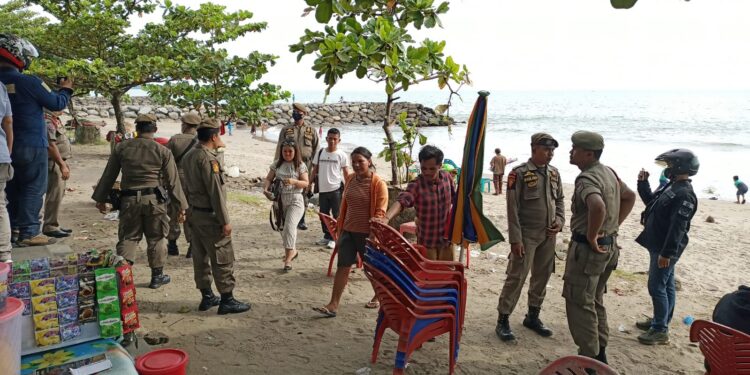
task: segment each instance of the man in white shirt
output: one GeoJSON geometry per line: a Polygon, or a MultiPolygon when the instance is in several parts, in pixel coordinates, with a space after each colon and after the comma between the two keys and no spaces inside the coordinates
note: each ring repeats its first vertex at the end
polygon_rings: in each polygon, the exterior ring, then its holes
{"type": "Polygon", "coordinates": [[[11,165],[11,159],[10,155],[12,150],[13,137],[12,118],[11,106],[6,88],[4,84],[0,83],[0,187],[0,262],[11,262],[11,230],[9,216],[7,209],[5,190],[6,183],[13,177],[13,169],[11,165]]]}
{"type": "MultiPolygon", "coordinates": [[[[311,176],[311,180],[318,185],[320,212],[331,215],[332,217],[338,218],[344,181],[349,174],[348,163],[348,157],[343,151],[336,149],[341,139],[339,130],[335,128],[328,129],[326,140],[327,146],[324,150],[322,147],[315,155],[312,162],[313,166],[311,176]]],[[[319,245],[325,245],[329,248],[333,249],[335,245],[334,241],[325,224],[321,222],[324,237],[316,243],[319,245]]]]}

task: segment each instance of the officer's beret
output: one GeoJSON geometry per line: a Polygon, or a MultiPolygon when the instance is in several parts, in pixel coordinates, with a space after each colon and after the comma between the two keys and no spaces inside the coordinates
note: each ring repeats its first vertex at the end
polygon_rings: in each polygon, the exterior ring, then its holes
{"type": "Polygon", "coordinates": [[[140,114],[135,118],[135,123],[145,123],[147,122],[152,123],[156,123],[157,119],[155,115],[153,114],[140,114]]]}
{"type": "Polygon", "coordinates": [[[531,145],[539,145],[549,147],[553,147],[558,148],[559,144],[552,136],[546,133],[536,133],[531,136],[531,145]]]}
{"type": "Polygon", "coordinates": [[[218,120],[210,118],[207,118],[202,120],[198,126],[198,129],[202,129],[206,128],[211,129],[218,129],[221,127],[221,123],[218,120]]]}
{"type": "Polygon", "coordinates": [[[577,131],[572,135],[571,140],[573,145],[581,148],[586,150],[595,151],[602,150],[604,147],[604,142],[603,137],[599,134],[594,132],[586,131],[577,131]]]}
{"type": "Polygon", "coordinates": [[[308,113],[308,111],[306,107],[302,104],[298,103],[294,103],[293,105],[293,109],[296,111],[304,113],[308,113]]]}
{"type": "Polygon", "coordinates": [[[181,119],[182,123],[186,123],[185,124],[197,126],[201,123],[201,119],[200,115],[194,112],[189,112],[182,116],[181,119]]]}

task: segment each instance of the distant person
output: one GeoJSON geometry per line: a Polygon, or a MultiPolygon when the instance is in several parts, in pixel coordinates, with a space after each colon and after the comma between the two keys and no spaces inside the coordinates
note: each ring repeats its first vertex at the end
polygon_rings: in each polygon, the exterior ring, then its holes
{"type": "Polygon", "coordinates": [[[319,128],[318,134],[319,132],[319,138],[322,138],[323,134],[323,128],[321,125],[319,128]]]}
{"type": "Polygon", "coordinates": [[[255,122],[253,121],[251,124],[251,135],[254,136],[256,135],[257,126],[255,122]]]}
{"type": "MultiPolygon", "coordinates": [[[[341,213],[337,222],[338,240],[338,258],[331,299],[327,305],[312,309],[327,317],[336,317],[342,295],[347,284],[351,272],[351,268],[357,261],[357,255],[363,258],[366,250],[366,241],[370,234],[370,220],[384,217],[388,202],[388,191],[386,183],[374,172],[371,152],[363,147],[357,147],[351,154],[353,174],[347,176],[341,207],[341,213]]],[[[372,308],[378,308],[378,302],[374,297],[365,307],[372,308]]]]}
{"type": "Polygon", "coordinates": [[[55,242],[42,234],[39,217],[43,204],[43,197],[47,189],[48,165],[48,136],[43,114],[43,107],[53,111],[63,110],[67,105],[73,92],[73,82],[69,79],[61,79],[59,83],[60,91],[52,91],[40,78],[22,73],[38,55],[34,46],[26,40],[10,34],[0,34],[0,81],[6,86],[13,114],[13,145],[11,157],[14,173],[13,179],[7,183],[6,190],[11,227],[19,229],[18,246],[41,246],[55,242]]]}
{"type": "Polygon", "coordinates": [[[740,178],[737,175],[733,176],[734,184],[737,189],[737,194],[736,192],[737,199],[736,203],[739,204],[746,204],[745,195],[748,191],[748,187],[745,183],[738,179],[740,178]],[[740,200],[741,197],[741,202],[740,200]]]}
{"type": "Polygon", "coordinates": [[[339,103],[344,103],[344,98],[342,95],[339,100],[339,103]]]}
{"type": "Polygon", "coordinates": [[[1,124],[0,129],[0,262],[12,262],[11,255],[12,246],[10,221],[7,209],[7,204],[5,190],[7,182],[13,178],[13,169],[10,156],[12,148],[13,136],[12,109],[4,84],[0,83],[0,120],[1,124]]]}
{"type": "Polygon", "coordinates": [[[645,227],[635,241],[648,250],[650,257],[648,276],[648,290],[651,297],[653,308],[652,318],[636,324],[638,328],[647,331],[638,337],[639,342],[646,345],[669,344],[669,324],[672,319],[676,301],[675,267],[689,242],[688,234],[692,218],[697,210],[698,201],[691,184],[690,176],[697,174],[700,165],[698,159],[689,149],[674,149],[658,155],[655,161],[666,165],[665,175],[671,182],[663,189],[652,193],[648,180],[649,174],[643,169],[638,175],[638,192],[646,207],[641,216],[641,224],[645,227]]]}
{"type": "Polygon", "coordinates": [[[45,118],[48,128],[49,147],[48,152],[49,156],[48,181],[48,185],[44,202],[43,225],[42,232],[47,236],[57,238],[69,237],[73,230],[61,227],[58,218],[62,201],[65,194],[66,182],[70,176],[70,169],[66,161],[72,157],[72,149],[70,141],[65,133],[65,129],[63,124],[59,117],[62,112],[52,112],[45,110],[45,118]]]}
{"type": "MultiPolygon", "coordinates": [[[[311,184],[317,182],[317,187],[319,194],[319,200],[320,212],[329,215],[336,219],[339,215],[339,211],[345,178],[349,175],[348,162],[348,158],[345,152],[336,148],[341,139],[339,130],[335,128],[328,129],[326,140],[327,144],[327,148],[321,148],[312,160],[313,168],[310,177],[311,184]]],[[[326,225],[321,221],[323,238],[315,244],[333,249],[335,245],[333,238],[326,225]]]]}
{"type": "Polygon", "coordinates": [[[234,116],[231,116],[227,121],[226,126],[228,135],[231,136],[233,135],[233,131],[235,124],[235,120],[234,116]]]}
{"type": "Polygon", "coordinates": [[[495,152],[495,156],[491,160],[490,164],[490,168],[493,173],[493,182],[495,189],[495,193],[492,195],[497,195],[502,194],[502,187],[504,172],[505,168],[507,164],[507,158],[501,154],[501,149],[496,147],[495,152]]]}
{"type": "Polygon", "coordinates": [[[300,255],[296,247],[298,223],[305,212],[304,200],[302,192],[307,188],[309,183],[307,166],[303,162],[294,139],[285,139],[280,142],[276,157],[270,168],[263,185],[263,193],[269,200],[273,200],[273,195],[269,189],[276,178],[280,179],[283,184],[281,192],[281,201],[283,210],[284,222],[282,233],[282,240],[285,251],[283,271],[288,272],[292,270],[292,262],[300,255]]]}
{"type": "Polygon", "coordinates": [[[427,259],[435,260],[453,261],[455,257],[453,244],[448,240],[445,228],[448,220],[456,190],[454,180],[450,173],[441,170],[444,154],[439,148],[428,144],[422,148],[418,155],[421,173],[417,178],[408,184],[406,190],[400,194],[388,210],[384,218],[377,220],[386,224],[405,208],[415,207],[416,211],[417,237],[418,244],[424,246],[427,250],[427,259]]]}

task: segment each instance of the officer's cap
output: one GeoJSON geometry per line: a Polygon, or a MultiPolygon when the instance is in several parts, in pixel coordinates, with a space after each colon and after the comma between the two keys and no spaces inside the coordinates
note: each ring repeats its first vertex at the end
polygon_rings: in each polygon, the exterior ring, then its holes
{"type": "Polygon", "coordinates": [[[202,120],[198,126],[198,129],[218,129],[222,126],[218,120],[210,118],[207,118],[202,120]]]}
{"type": "Polygon", "coordinates": [[[193,112],[189,112],[182,116],[181,119],[182,123],[195,126],[199,125],[201,122],[201,118],[197,113],[193,112]]]}
{"type": "Polygon", "coordinates": [[[156,124],[157,120],[156,116],[153,114],[140,114],[135,118],[135,123],[152,123],[156,124]]]}
{"type": "Polygon", "coordinates": [[[294,103],[293,105],[293,109],[298,112],[300,112],[304,114],[308,113],[308,109],[302,104],[298,103],[294,103]]]}
{"type": "Polygon", "coordinates": [[[546,133],[536,133],[531,136],[531,146],[538,145],[547,147],[551,147],[558,148],[559,144],[552,136],[546,133]]]}
{"type": "Polygon", "coordinates": [[[594,132],[586,131],[577,131],[572,135],[571,140],[573,145],[580,148],[587,150],[594,151],[598,151],[604,149],[604,142],[603,137],[599,134],[594,132]]]}

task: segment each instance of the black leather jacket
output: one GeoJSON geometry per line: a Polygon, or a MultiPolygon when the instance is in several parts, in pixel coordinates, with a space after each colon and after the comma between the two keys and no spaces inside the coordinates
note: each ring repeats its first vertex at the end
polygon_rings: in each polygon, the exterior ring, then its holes
{"type": "Polygon", "coordinates": [[[641,222],[644,226],[643,232],[636,238],[636,242],[652,252],[659,253],[662,257],[673,258],[679,258],[688,243],[688,235],[691,220],[697,209],[697,199],[689,179],[669,183],[661,189],[654,192],[651,191],[648,181],[638,181],[638,192],[646,207],[641,217],[641,222]]]}

